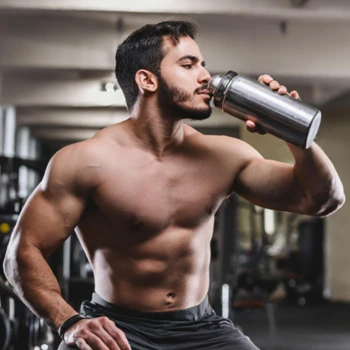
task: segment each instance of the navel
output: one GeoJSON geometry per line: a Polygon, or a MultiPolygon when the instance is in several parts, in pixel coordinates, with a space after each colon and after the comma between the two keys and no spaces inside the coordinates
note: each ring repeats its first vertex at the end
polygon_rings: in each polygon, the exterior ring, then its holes
{"type": "Polygon", "coordinates": [[[172,299],[176,297],[176,293],[171,292],[167,294],[167,297],[172,299]]]}

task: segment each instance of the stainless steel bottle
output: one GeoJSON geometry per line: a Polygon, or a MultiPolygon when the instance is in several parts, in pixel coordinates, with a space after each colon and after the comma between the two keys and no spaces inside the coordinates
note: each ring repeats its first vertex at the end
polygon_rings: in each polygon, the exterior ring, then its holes
{"type": "Polygon", "coordinates": [[[264,131],[290,143],[305,149],[309,147],[313,141],[318,131],[321,120],[321,112],[317,109],[287,95],[280,95],[277,91],[273,91],[267,86],[252,78],[230,71],[223,75],[215,75],[208,84],[208,88],[213,96],[213,102],[215,107],[233,116],[245,121],[250,120],[258,124],[264,131]]]}

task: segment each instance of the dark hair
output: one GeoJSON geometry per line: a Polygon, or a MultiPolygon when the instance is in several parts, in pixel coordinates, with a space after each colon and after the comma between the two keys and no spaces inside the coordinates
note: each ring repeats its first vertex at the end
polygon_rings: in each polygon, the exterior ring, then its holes
{"type": "Polygon", "coordinates": [[[180,37],[188,36],[194,39],[196,28],[195,22],[179,21],[167,21],[152,25],[148,24],[135,31],[128,36],[125,41],[118,46],[115,58],[116,60],[116,66],[115,71],[117,80],[125,96],[128,109],[131,110],[136,101],[138,94],[138,87],[135,81],[135,74],[140,69],[148,70],[160,77],[160,65],[166,53],[163,47],[163,38],[168,37],[174,45],[177,45],[180,37]]]}

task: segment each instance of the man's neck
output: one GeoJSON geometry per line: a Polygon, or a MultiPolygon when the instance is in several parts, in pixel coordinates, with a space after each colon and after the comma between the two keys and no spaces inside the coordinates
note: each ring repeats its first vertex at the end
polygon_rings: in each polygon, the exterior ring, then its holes
{"type": "Polygon", "coordinates": [[[131,131],[134,135],[138,142],[140,142],[143,146],[148,148],[157,158],[161,159],[169,151],[173,150],[183,142],[184,138],[184,125],[182,120],[169,115],[164,115],[158,106],[142,105],[136,104],[133,108],[129,122],[129,126],[131,131]]]}

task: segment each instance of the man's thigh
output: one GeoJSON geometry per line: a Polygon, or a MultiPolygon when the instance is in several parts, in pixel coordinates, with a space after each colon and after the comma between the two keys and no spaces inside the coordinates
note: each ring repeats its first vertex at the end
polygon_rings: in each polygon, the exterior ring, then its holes
{"type": "Polygon", "coordinates": [[[201,344],[201,348],[207,350],[260,350],[250,339],[250,338],[241,333],[237,328],[227,328],[225,329],[221,329],[216,332],[212,334],[212,338],[201,344]]]}
{"type": "Polygon", "coordinates": [[[251,341],[249,337],[245,335],[237,328],[231,322],[230,326],[224,326],[218,330],[216,339],[217,343],[217,349],[224,350],[259,350],[257,346],[251,341]]]}
{"type": "Polygon", "coordinates": [[[217,315],[213,315],[202,320],[197,323],[190,323],[187,330],[185,325],[180,325],[179,329],[176,328],[176,325],[171,327],[168,334],[162,334],[162,339],[159,340],[159,345],[162,350],[195,350],[199,349],[204,350],[259,350],[259,348],[246,336],[229,320],[217,315]]]}

